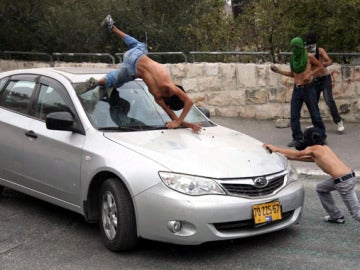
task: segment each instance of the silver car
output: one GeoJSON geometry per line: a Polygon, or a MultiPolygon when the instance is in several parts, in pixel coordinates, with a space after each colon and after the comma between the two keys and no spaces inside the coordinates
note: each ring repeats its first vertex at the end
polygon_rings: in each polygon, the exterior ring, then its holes
{"type": "Polygon", "coordinates": [[[201,110],[194,106],[186,117],[186,122],[199,123],[202,127],[201,133],[195,133],[189,128],[167,129],[164,125],[171,119],[155,102],[142,80],[134,80],[117,89],[102,89],[97,87],[78,96],[75,90],[76,85],[91,77],[100,78],[109,70],[100,70],[73,68],[41,68],[5,72],[0,74],[0,192],[7,187],[79,213],[89,222],[99,222],[103,241],[107,248],[114,251],[133,249],[141,238],[187,245],[195,245],[210,241],[242,238],[281,230],[300,221],[304,200],[304,188],[291,164],[281,155],[267,153],[260,142],[242,133],[217,125],[207,118],[201,110]]]}

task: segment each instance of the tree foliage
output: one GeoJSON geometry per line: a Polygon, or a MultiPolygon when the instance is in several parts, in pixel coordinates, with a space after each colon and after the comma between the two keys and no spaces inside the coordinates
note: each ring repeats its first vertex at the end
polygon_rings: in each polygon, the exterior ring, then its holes
{"type": "Polygon", "coordinates": [[[111,14],[119,27],[124,31],[142,41],[146,41],[151,51],[199,51],[268,50],[279,49],[283,51],[289,51],[289,41],[296,36],[303,36],[308,30],[315,30],[319,35],[319,43],[329,51],[338,52],[350,52],[359,50],[360,34],[360,0],[325,0],[321,1],[305,0],[301,1],[285,0],[235,0],[242,3],[238,16],[231,16],[225,13],[223,0],[146,0],[41,0],[0,0],[0,51],[70,52],[101,52],[116,53],[126,50],[124,44],[109,31],[99,26],[106,14],[111,14]]]}
{"type": "Polygon", "coordinates": [[[329,51],[338,52],[349,52],[359,50],[360,40],[360,22],[359,18],[360,10],[360,0],[339,0],[335,1],[331,0],[316,1],[310,0],[297,1],[289,0],[255,0],[247,2],[243,14],[237,17],[237,23],[243,36],[246,38],[243,42],[248,43],[254,42],[267,51],[277,48],[283,51],[289,51],[289,44],[291,39],[297,36],[303,37],[309,31],[314,31],[318,33],[319,38],[318,43],[329,51]],[[249,33],[255,33],[251,37],[249,33]]]}

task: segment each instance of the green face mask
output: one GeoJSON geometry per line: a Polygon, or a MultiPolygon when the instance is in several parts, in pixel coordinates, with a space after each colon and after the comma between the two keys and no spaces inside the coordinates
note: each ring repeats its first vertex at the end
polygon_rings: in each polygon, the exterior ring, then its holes
{"type": "Polygon", "coordinates": [[[303,40],[299,37],[297,37],[292,40],[290,44],[292,53],[292,55],[290,59],[290,65],[293,72],[297,73],[301,73],[306,70],[308,59],[308,55],[304,47],[304,45],[303,40]]]}

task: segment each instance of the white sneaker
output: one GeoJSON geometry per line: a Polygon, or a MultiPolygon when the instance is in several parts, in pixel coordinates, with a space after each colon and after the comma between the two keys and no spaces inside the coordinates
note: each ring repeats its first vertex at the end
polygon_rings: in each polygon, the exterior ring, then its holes
{"type": "Polygon", "coordinates": [[[107,15],[101,24],[102,27],[106,27],[111,30],[115,24],[115,22],[112,18],[111,15],[107,15]]]}
{"type": "Polygon", "coordinates": [[[339,132],[343,132],[345,128],[344,127],[343,121],[341,119],[341,121],[337,123],[338,131],[339,132]]]}
{"type": "Polygon", "coordinates": [[[345,219],[343,215],[342,217],[335,219],[333,219],[329,216],[325,216],[324,219],[324,221],[332,223],[344,224],[345,223],[345,219]]]}

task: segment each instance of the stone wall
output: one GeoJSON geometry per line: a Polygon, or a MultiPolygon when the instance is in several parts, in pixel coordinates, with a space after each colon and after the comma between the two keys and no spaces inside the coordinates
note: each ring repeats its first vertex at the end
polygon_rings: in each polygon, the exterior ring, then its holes
{"type": "MultiPolygon", "coordinates": [[[[223,63],[193,63],[185,64],[167,65],[170,72],[175,82],[182,84],[197,105],[207,107],[213,115],[231,117],[236,117],[262,119],[289,119],[290,113],[290,102],[293,86],[293,79],[270,71],[270,63],[265,64],[223,63]]],[[[329,68],[333,81],[333,95],[341,116],[345,121],[352,122],[360,122],[360,66],[343,66],[338,64],[334,64],[329,68]],[[359,81],[352,81],[358,77],[359,81]]],[[[332,120],[331,116],[322,96],[319,105],[324,120],[332,120]]],[[[304,119],[309,119],[309,114],[304,104],[302,115],[304,119]]],[[[282,65],[280,68],[289,70],[289,65],[282,65]]]]}
{"type": "MultiPolygon", "coordinates": [[[[165,64],[175,83],[183,85],[189,95],[196,105],[208,108],[213,116],[219,116],[278,120],[278,124],[283,120],[288,123],[290,112],[290,102],[294,79],[270,72],[270,63],[261,64],[247,63],[180,63],[178,64],[165,64]]],[[[333,81],[333,95],[341,116],[348,122],[360,122],[360,66],[356,66],[333,64],[329,68],[333,81]]],[[[41,67],[51,66],[48,63],[24,62],[0,60],[0,71],[22,68],[41,67]]],[[[80,63],[55,63],[54,66],[80,66],[115,67],[117,66],[106,64],[80,63]]],[[[324,120],[331,120],[331,115],[322,97],[319,106],[324,120]]],[[[309,120],[309,113],[304,105],[302,116],[304,120],[309,120]]],[[[281,69],[289,69],[289,65],[281,65],[281,69]]]]}

